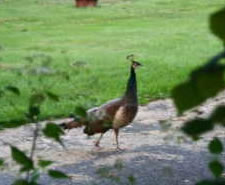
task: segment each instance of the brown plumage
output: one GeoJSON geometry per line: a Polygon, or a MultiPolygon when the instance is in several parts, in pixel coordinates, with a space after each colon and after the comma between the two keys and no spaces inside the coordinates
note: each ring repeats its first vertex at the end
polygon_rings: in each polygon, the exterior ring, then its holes
{"type": "Polygon", "coordinates": [[[136,78],[135,69],[142,64],[133,60],[133,56],[129,56],[129,60],[131,57],[130,77],[129,77],[126,90],[124,94],[121,98],[115,99],[108,102],[99,107],[97,107],[87,110],[87,117],[79,120],[75,120],[71,122],[60,124],[65,129],[70,129],[84,126],[84,133],[90,136],[99,133],[101,134],[95,145],[98,146],[103,135],[106,132],[110,129],[114,129],[116,140],[117,148],[119,148],[118,136],[119,134],[119,129],[127,125],[132,122],[136,115],[138,110],[137,87],[136,82],[136,78]]]}

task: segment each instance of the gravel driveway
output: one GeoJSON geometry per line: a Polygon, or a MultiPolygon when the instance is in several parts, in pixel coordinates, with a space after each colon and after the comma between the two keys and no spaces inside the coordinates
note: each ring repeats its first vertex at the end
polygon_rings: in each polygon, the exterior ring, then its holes
{"type": "MultiPolygon", "coordinates": [[[[120,146],[126,150],[118,151],[115,149],[113,133],[109,132],[105,134],[101,144],[102,149],[97,149],[93,147],[93,143],[98,136],[89,138],[83,134],[82,129],[76,129],[72,130],[63,137],[67,150],[64,149],[59,145],[51,140],[42,137],[38,139],[36,158],[50,160],[54,160],[55,164],[51,167],[65,172],[71,176],[71,180],[58,180],[52,179],[43,174],[41,177],[40,183],[44,185],[65,185],[69,184],[86,185],[130,184],[147,185],[191,185],[201,179],[207,178],[211,178],[212,176],[207,167],[207,162],[214,157],[207,152],[207,143],[215,136],[220,137],[225,145],[225,131],[220,128],[213,132],[206,134],[199,142],[193,142],[179,131],[180,127],[185,120],[198,116],[204,117],[208,115],[216,104],[225,102],[224,96],[219,96],[219,98],[209,101],[203,106],[199,107],[199,111],[194,111],[182,117],[176,117],[176,112],[173,104],[171,100],[159,100],[140,107],[138,115],[132,125],[123,128],[120,133],[120,146]]],[[[28,125],[16,129],[12,129],[0,132],[0,156],[6,159],[7,167],[0,173],[0,185],[10,185],[17,175],[16,171],[19,167],[8,157],[10,153],[9,147],[1,141],[7,142],[19,147],[28,152],[31,145],[32,137],[33,125],[28,125]]],[[[225,160],[225,154],[223,153],[222,157],[223,163],[225,160]]]]}

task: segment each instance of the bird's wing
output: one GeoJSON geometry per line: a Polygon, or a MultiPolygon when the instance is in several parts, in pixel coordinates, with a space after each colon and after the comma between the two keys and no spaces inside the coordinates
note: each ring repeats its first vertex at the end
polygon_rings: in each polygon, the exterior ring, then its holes
{"type": "Polygon", "coordinates": [[[107,102],[100,107],[100,109],[102,112],[106,112],[105,113],[106,118],[110,119],[112,122],[117,111],[123,103],[123,99],[122,98],[118,98],[107,102]]]}
{"type": "Polygon", "coordinates": [[[92,109],[87,110],[88,119],[91,120],[95,121],[96,120],[110,120],[112,121],[117,110],[118,110],[121,105],[123,101],[121,98],[119,98],[109,101],[102,105],[98,107],[90,108],[92,109]]]}
{"type": "Polygon", "coordinates": [[[87,129],[86,129],[85,133],[91,134],[98,133],[102,132],[103,133],[112,127],[113,120],[116,113],[116,112],[119,108],[123,102],[124,101],[120,98],[119,98],[107,102],[99,107],[95,107],[90,109],[87,111],[88,119],[88,123],[86,126],[87,129]]]}
{"type": "Polygon", "coordinates": [[[70,122],[66,123],[62,123],[60,126],[65,129],[70,129],[85,126],[84,132],[89,135],[92,135],[96,133],[103,133],[112,128],[112,125],[114,117],[116,113],[116,112],[122,104],[123,102],[122,98],[118,98],[107,102],[99,107],[94,107],[90,109],[87,110],[87,120],[86,118],[82,120],[74,120],[70,122]]]}

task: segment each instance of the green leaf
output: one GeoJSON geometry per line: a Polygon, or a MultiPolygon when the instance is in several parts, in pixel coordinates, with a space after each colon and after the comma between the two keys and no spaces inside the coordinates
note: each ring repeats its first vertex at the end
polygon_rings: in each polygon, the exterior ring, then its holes
{"type": "Polygon", "coordinates": [[[219,154],[223,152],[223,146],[222,142],[217,138],[215,138],[210,142],[208,147],[210,152],[214,154],[219,154]]]}
{"type": "MultiPolygon", "coordinates": [[[[181,114],[185,111],[190,109],[202,103],[209,98],[215,96],[219,91],[223,90],[225,86],[225,82],[223,77],[224,73],[224,66],[219,65],[215,64],[211,64],[210,62],[200,68],[197,69],[191,73],[190,78],[188,81],[177,86],[172,90],[172,97],[176,106],[178,110],[178,113],[181,114]]],[[[214,58],[211,60],[214,62],[215,59],[217,63],[223,56],[222,54],[220,57],[214,58]]]]}
{"type": "Polygon", "coordinates": [[[59,96],[49,91],[46,91],[46,94],[48,97],[50,99],[57,102],[59,101],[59,96]]]}
{"type": "Polygon", "coordinates": [[[40,173],[38,169],[35,169],[31,174],[30,181],[32,184],[36,184],[38,180],[40,177],[40,173]]]}
{"type": "Polygon", "coordinates": [[[45,168],[51,165],[52,163],[53,165],[53,161],[47,160],[39,160],[38,163],[39,166],[43,168],[45,168]]]}
{"type": "Polygon", "coordinates": [[[60,171],[54,170],[48,170],[48,175],[54,178],[69,178],[66,174],[60,171]]]}
{"type": "Polygon", "coordinates": [[[196,185],[224,185],[225,183],[225,179],[216,179],[214,180],[203,180],[197,183],[196,185]]]}
{"type": "Polygon", "coordinates": [[[79,106],[78,105],[75,109],[75,114],[81,117],[85,118],[87,115],[86,111],[83,107],[79,106]]]}
{"type": "Polygon", "coordinates": [[[40,107],[35,105],[33,105],[29,107],[29,117],[33,118],[34,116],[38,116],[40,113],[40,107]]]}
{"type": "Polygon", "coordinates": [[[225,8],[224,8],[220,10],[215,13],[213,13],[210,17],[210,28],[213,34],[214,34],[218,37],[225,42],[225,20],[224,22],[225,18],[225,8]]]}
{"type": "Polygon", "coordinates": [[[20,95],[20,91],[17,87],[13,86],[6,86],[5,89],[13,93],[18,96],[20,95]]]}
{"type": "Polygon", "coordinates": [[[58,142],[62,145],[63,144],[60,138],[60,136],[64,134],[64,132],[61,128],[61,127],[53,123],[47,123],[46,127],[43,130],[43,132],[45,136],[50,138],[53,139],[58,142]]]}
{"type": "Polygon", "coordinates": [[[213,123],[211,121],[204,119],[200,119],[199,118],[186,122],[182,128],[182,131],[193,138],[193,139],[197,139],[200,135],[205,133],[213,129],[214,127],[213,123]]]}
{"type": "Polygon", "coordinates": [[[12,185],[30,185],[28,181],[24,179],[19,179],[14,182],[13,183],[12,185]]]}
{"type": "Polygon", "coordinates": [[[215,161],[211,161],[209,164],[209,168],[215,177],[220,177],[222,175],[224,168],[222,164],[217,160],[213,160],[215,161]]]}
{"type": "Polygon", "coordinates": [[[0,160],[0,167],[4,165],[4,161],[1,157],[0,160]]]}
{"type": "Polygon", "coordinates": [[[38,106],[42,104],[44,102],[45,98],[44,94],[39,92],[40,93],[36,93],[32,94],[32,96],[30,98],[30,106],[34,106],[32,105],[38,106]]]}
{"type": "Polygon", "coordinates": [[[221,125],[225,126],[225,106],[223,105],[216,108],[216,109],[212,114],[210,118],[212,121],[212,122],[221,124],[221,125]]]}
{"type": "Polygon", "coordinates": [[[212,181],[208,180],[204,180],[199,182],[195,185],[214,185],[212,181]]]}
{"type": "Polygon", "coordinates": [[[13,160],[14,160],[21,166],[21,170],[19,171],[28,171],[32,169],[33,169],[33,162],[29,157],[28,158],[24,152],[13,146],[9,146],[11,147],[11,153],[13,160]]]}
{"type": "Polygon", "coordinates": [[[0,130],[2,130],[6,128],[15,128],[21,126],[25,124],[27,124],[27,120],[25,119],[20,119],[16,120],[12,119],[8,121],[0,121],[0,130]]]}
{"type": "Polygon", "coordinates": [[[132,185],[136,184],[136,178],[132,175],[131,174],[128,178],[128,180],[130,183],[132,185]]]}

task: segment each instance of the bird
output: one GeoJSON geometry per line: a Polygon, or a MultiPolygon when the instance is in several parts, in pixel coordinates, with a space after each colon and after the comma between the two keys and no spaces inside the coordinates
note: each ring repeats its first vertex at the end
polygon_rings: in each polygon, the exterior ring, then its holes
{"type": "Polygon", "coordinates": [[[137,83],[136,76],[136,69],[143,65],[139,62],[134,60],[134,55],[132,54],[127,56],[127,59],[131,62],[130,69],[130,73],[125,92],[120,98],[114,99],[109,101],[98,107],[92,108],[86,111],[86,116],[82,118],[78,118],[74,117],[74,120],[66,123],[62,123],[60,126],[65,130],[69,130],[75,128],[84,127],[83,132],[89,136],[100,133],[100,136],[95,143],[95,147],[100,147],[100,142],[104,135],[108,130],[113,129],[115,134],[116,148],[120,150],[119,141],[118,136],[119,138],[119,132],[120,128],[124,127],[130,124],[134,119],[138,111],[137,83]]]}

